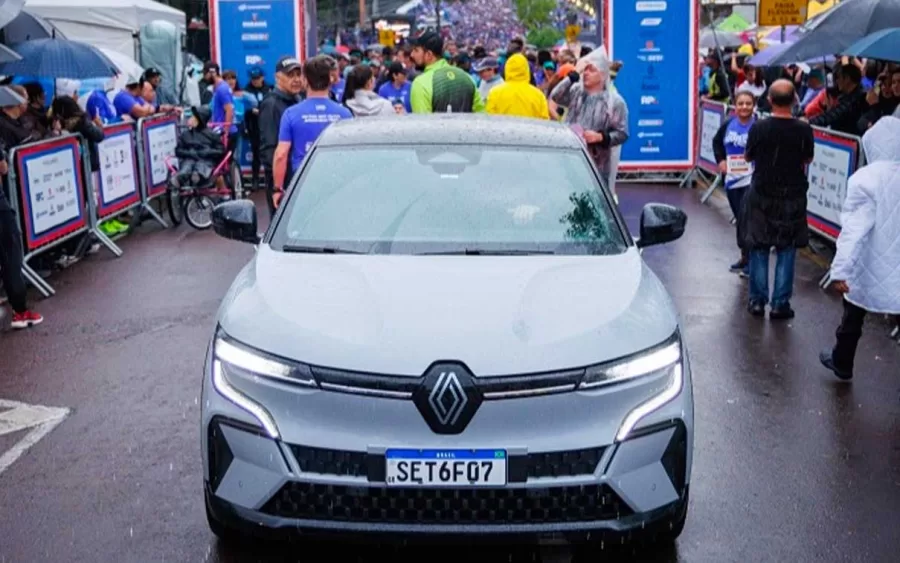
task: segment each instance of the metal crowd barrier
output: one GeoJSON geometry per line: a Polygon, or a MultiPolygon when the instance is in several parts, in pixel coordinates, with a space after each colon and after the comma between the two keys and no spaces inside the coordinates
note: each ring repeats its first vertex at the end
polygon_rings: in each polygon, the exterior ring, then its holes
{"type": "Polygon", "coordinates": [[[175,154],[177,116],[171,115],[158,115],[145,118],[136,123],[120,123],[104,127],[105,139],[97,145],[100,166],[97,175],[91,173],[89,145],[81,136],[69,134],[11,148],[8,156],[11,203],[20,223],[25,251],[22,270],[25,278],[46,297],[54,295],[56,290],[28,264],[33,258],[76,238],[89,233],[118,258],[124,253],[99,227],[101,223],[138,208],[145,211],[164,227],[169,226],[150,205],[150,201],[165,193],[167,176],[166,158],[175,154]]]}
{"type": "Polygon", "coordinates": [[[174,114],[159,114],[139,119],[137,123],[137,156],[140,173],[141,197],[141,208],[163,227],[168,227],[167,223],[157,211],[151,206],[150,202],[166,193],[168,172],[166,161],[167,156],[173,159],[177,140],[177,132],[178,116],[174,114]]]}
{"type": "MultiPolygon", "coordinates": [[[[840,214],[846,196],[849,177],[865,164],[860,137],[813,126],[815,145],[815,156],[808,169],[809,185],[807,211],[807,222],[811,231],[835,243],[841,231],[840,214]]],[[[715,159],[712,144],[715,134],[728,117],[734,114],[734,108],[719,102],[702,101],[698,113],[698,137],[697,163],[691,174],[692,179],[698,176],[711,176],[709,186],[700,197],[704,204],[721,185],[721,179],[715,159]]],[[[826,274],[819,283],[822,288],[830,284],[830,275],[826,274]]]]}

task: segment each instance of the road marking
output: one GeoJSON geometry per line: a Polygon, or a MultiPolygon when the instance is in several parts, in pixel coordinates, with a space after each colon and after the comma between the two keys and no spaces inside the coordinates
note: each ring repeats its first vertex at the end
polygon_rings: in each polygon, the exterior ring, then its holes
{"type": "Polygon", "coordinates": [[[0,456],[0,475],[30,448],[48,434],[70,414],[70,409],[66,408],[41,406],[0,399],[0,409],[12,409],[0,411],[0,436],[31,428],[29,432],[10,449],[0,456]]]}

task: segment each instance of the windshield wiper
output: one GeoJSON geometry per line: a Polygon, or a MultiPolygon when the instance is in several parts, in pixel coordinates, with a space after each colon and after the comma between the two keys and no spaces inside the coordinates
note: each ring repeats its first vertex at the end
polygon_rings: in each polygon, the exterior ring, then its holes
{"type": "Polygon", "coordinates": [[[282,248],[283,252],[298,253],[310,253],[333,254],[367,254],[364,252],[343,248],[323,246],[315,246],[297,245],[285,244],[282,248]]]}
{"type": "Polygon", "coordinates": [[[437,256],[444,255],[470,255],[501,256],[514,256],[537,255],[554,255],[555,252],[547,250],[493,250],[471,249],[460,249],[462,250],[443,251],[425,252],[417,253],[417,255],[437,256]]]}

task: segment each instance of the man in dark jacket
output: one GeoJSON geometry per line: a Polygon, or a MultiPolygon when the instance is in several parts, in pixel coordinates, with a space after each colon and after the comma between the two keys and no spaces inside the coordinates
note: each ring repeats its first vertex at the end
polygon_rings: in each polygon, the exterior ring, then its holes
{"type": "Polygon", "coordinates": [[[220,135],[206,126],[211,118],[211,110],[206,106],[192,108],[192,115],[189,129],[182,133],[176,146],[175,155],[179,161],[179,169],[178,180],[179,184],[183,184],[189,175],[196,171],[203,179],[209,178],[215,168],[221,161],[227,152],[220,135]]]}
{"type": "Polygon", "coordinates": [[[252,185],[250,190],[255,191],[259,188],[259,178],[262,165],[260,150],[261,145],[259,116],[261,103],[271,90],[271,86],[265,82],[265,77],[263,69],[257,66],[249,70],[250,81],[244,91],[251,96],[255,102],[254,106],[245,114],[244,124],[246,134],[251,146],[252,157],[251,170],[252,185]]]}
{"type": "Polygon", "coordinates": [[[810,125],[830,128],[836,131],[852,135],[862,134],[857,124],[868,108],[866,100],[866,93],[862,87],[862,72],[856,65],[848,64],[840,67],[835,78],[836,85],[841,92],[837,105],[829,109],[824,113],[813,118],[809,121],[810,125]]]}
{"type": "Polygon", "coordinates": [[[277,145],[281,118],[285,110],[299,101],[299,95],[302,89],[302,66],[299,60],[291,56],[281,57],[276,66],[276,86],[266,97],[261,104],[259,117],[260,131],[260,152],[265,174],[267,204],[269,205],[270,214],[275,215],[273,166],[274,152],[277,145]]]}
{"type": "Polygon", "coordinates": [[[769,101],[772,107],[771,117],[756,122],[749,131],[746,147],[745,160],[754,164],[750,190],[746,195],[739,220],[744,222],[744,247],[749,249],[749,312],[755,316],[763,316],[769,301],[768,279],[770,248],[775,247],[777,254],[774,286],[771,299],[770,320],[784,320],[794,318],[794,312],[790,305],[793,287],[796,250],[808,245],[808,231],[806,218],[808,182],[806,168],[814,156],[814,143],[812,127],[792,117],[792,110],[795,100],[795,89],[791,80],[779,79],[769,87],[769,101]]]}
{"type": "MultiPolygon", "coordinates": [[[[42,323],[43,317],[29,309],[27,305],[27,286],[22,271],[23,261],[22,238],[18,226],[17,217],[7,198],[9,163],[7,159],[7,148],[13,148],[15,144],[9,145],[6,141],[22,134],[7,128],[0,131],[0,175],[2,179],[3,187],[0,191],[0,280],[4,286],[13,315],[11,325],[16,330],[42,323]]],[[[1,114],[5,125],[9,125],[13,119],[10,114],[21,113],[26,103],[26,98],[8,87],[0,87],[0,101],[3,105],[1,114]]]]}

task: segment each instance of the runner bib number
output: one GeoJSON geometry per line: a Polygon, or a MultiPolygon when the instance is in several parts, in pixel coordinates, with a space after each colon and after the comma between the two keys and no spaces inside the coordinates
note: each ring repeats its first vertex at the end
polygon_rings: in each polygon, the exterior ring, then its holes
{"type": "Polygon", "coordinates": [[[730,174],[746,174],[752,172],[752,165],[746,161],[743,155],[729,155],[727,158],[727,172],[730,174]]]}

